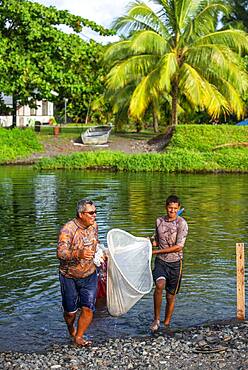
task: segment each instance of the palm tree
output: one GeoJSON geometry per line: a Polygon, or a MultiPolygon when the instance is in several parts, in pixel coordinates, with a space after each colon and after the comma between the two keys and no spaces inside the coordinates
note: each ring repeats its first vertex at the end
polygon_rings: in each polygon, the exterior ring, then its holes
{"type": "Polygon", "coordinates": [[[124,88],[128,85],[135,85],[130,98],[129,111],[130,115],[139,119],[143,116],[150,104],[158,106],[158,102],[162,99],[167,100],[171,108],[171,124],[176,125],[178,121],[178,110],[182,108],[185,101],[195,110],[206,110],[211,117],[217,118],[221,115],[235,114],[239,119],[244,113],[244,106],[242,97],[248,86],[248,77],[242,65],[241,53],[248,51],[248,36],[244,31],[231,29],[225,30],[217,30],[219,14],[228,12],[227,6],[220,2],[208,0],[152,0],[150,3],[153,8],[138,0],[131,4],[127,14],[119,18],[114,22],[113,27],[118,31],[122,31],[127,35],[125,39],[109,46],[105,54],[105,58],[110,68],[107,78],[107,90],[114,91],[124,88]]]}

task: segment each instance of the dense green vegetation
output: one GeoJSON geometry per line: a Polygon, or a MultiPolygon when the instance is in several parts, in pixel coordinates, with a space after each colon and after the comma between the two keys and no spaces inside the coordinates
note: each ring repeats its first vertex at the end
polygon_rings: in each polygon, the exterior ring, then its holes
{"type": "Polygon", "coordinates": [[[60,156],[56,158],[48,159],[42,159],[37,166],[42,169],[111,169],[120,171],[169,172],[216,172],[220,171],[233,172],[241,171],[248,172],[248,148],[239,146],[240,143],[247,143],[248,127],[227,126],[193,125],[177,126],[174,136],[169,145],[164,153],[127,154],[120,152],[114,152],[104,151],[77,153],[69,156],[60,156]],[[235,144],[235,147],[217,147],[225,144],[235,144]]]}
{"type": "Polygon", "coordinates": [[[125,38],[109,47],[105,54],[105,58],[111,69],[107,77],[107,87],[110,93],[115,97],[114,105],[118,107],[118,98],[125,96],[128,103],[129,114],[135,119],[141,120],[149,107],[152,109],[154,118],[160,116],[163,105],[167,104],[170,116],[170,123],[175,126],[178,122],[178,115],[183,112],[207,112],[210,117],[214,119],[231,114],[241,118],[245,111],[243,97],[248,87],[248,77],[240,56],[248,52],[248,40],[247,35],[244,31],[236,29],[218,29],[218,25],[221,14],[228,14],[229,8],[220,1],[202,1],[178,0],[169,2],[163,1],[151,1],[149,5],[137,0],[129,5],[128,13],[115,21],[114,26],[117,31],[122,32],[125,38]]]}
{"type": "Polygon", "coordinates": [[[230,27],[234,27],[244,29],[248,32],[248,0],[225,0],[223,1],[231,7],[231,11],[230,12],[227,16],[223,17],[222,22],[226,25],[230,27]]]}
{"type": "MultiPolygon", "coordinates": [[[[247,172],[248,170],[248,136],[248,127],[242,127],[226,125],[219,126],[207,125],[183,125],[177,127],[170,143],[163,153],[126,154],[122,152],[101,151],[76,153],[67,156],[63,155],[53,158],[42,159],[37,166],[42,169],[109,169],[121,171],[166,172],[184,172],[225,171],[229,172],[236,171],[247,172]]],[[[42,151],[42,146],[39,142],[40,133],[37,136],[33,130],[29,129],[24,130],[16,129],[10,130],[0,129],[0,163],[3,164],[18,158],[25,158],[35,152],[42,151]]]]}
{"type": "MultiPolygon", "coordinates": [[[[56,108],[55,118],[59,124],[65,121],[65,104],[68,122],[85,122],[93,124],[113,122],[117,130],[122,130],[125,126],[135,125],[137,132],[148,127],[158,132],[170,124],[177,124],[177,116],[180,123],[206,123],[218,120],[220,124],[244,116],[248,98],[247,63],[247,1],[226,0],[168,1],[153,0],[148,4],[138,0],[130,2],[129,11],[113,23],[121,41],[110,45],[106,53],[106,47],[92,40],[82,40],[82,29],[86,27],[101,35],[111,35],[114,31],[105,29],[96,23],[52,6],[47,7],[31,0],[0,0],[0,92],[13,97],[13,117],[15,122],[15,107],[19,104],[28,104],[35,109],[36,100],[42,98],[54,101],[56,108]],[[105,54],[106,64],[102,63],[105,54]]],[[[0,98],[0,107],[3,114],[8,113],[9,109],[0,98]]]]}
{"type": "Polygon", "coordinates": [[[217,146],[222,144],[235,143],[248,142],[248,126],[219,125],[182,125],[176,129],[174,134],[170,142],[168,149],[173,151],[175,149],[184,149],[191,150],[199,152],[203,152],[210,151],[217,146]]]}
{"type": "Polygon", "coordinates": [[[7,130],[0,127],[0,163],[2,164],[12,160],[14,160],[20,157],[24,158],[32,154],[32,153],[42,151],[43,148],[38,139],[37,136],[32,129],[21,130],[16,128],[12,130],[7,130]]]}
{"type": "Polygon", "coordinates": [[[64,98],[68,98],[67,114],[75,119],[85,119],[91,102],[99,99],[98,95],[102,93],[104,88],[103,81],[103,70],[100,64],[103,46],[93,41],[84,41],[79,34],[85,26],[102,35],[107,35],[112,33],[91,21],[72,14],[65,10],[59,10],[54,7],[48,7],[32,1],[22,0],[0,0],[0,92],[13,96],[14,112],[17,104],[27,104],[34,107],[36,99],[47,99],[55,101],[61,115],[64,108],[64,98]],[[66,26],[70,33],[64,32],[60,29],[66,26]],[[57,96],[52,95],[52,91],[57,92],[57,96]]]}

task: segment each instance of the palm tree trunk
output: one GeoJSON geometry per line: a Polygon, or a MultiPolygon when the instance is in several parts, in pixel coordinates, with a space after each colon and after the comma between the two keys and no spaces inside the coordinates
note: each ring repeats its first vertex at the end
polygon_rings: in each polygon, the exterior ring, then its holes
{"type": "Polygon", "coordinates": [[[136,128],[136,132],[139,133],[142,129],[142,122],[139,120],[138,119],[135,123],[136,128]]]}
{"type": "Polygon", "coordinates": [[[86,116],[85,120],[85,124],[87,124],[89,119],[90,107],[91,103],[91,99],[90,98],[88,105],[86,116]]]}
{"type": "Polygon", "coordinates": [[[155,111],[155,110],[154,108],[152,112],[153,116],[153,125],[154,133],[158,133],[159,129],[158,128],[158,117],[155,111]]]}
{"type": "Polygon", "coordinates": [[[178,82],[179,81],[175,80],[172,87],[172,103],[171,120],[171,124],[172,126],[176,126],[178,123],[177,105],[178,101],[178,82]]]}

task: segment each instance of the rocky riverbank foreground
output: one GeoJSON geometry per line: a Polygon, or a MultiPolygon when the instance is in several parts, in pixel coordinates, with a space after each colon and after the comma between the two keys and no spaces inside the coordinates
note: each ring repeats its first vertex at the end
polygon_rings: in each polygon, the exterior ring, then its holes
{"type": "Polygon", "coordinates": [[[46,353],[34,353],[26,354],[22,353],[6,352],[0,354],[0,369],[59,369],[63,370],[94,369],[162,369],[166,370],[191,369],[201,369],[206,370],[213,369],[248,370],[248,321],[225,324],[216,324],[206,327],[205,326],[197,327],[182,331],[169,331],[163,332],[162,328],[156,335],[149,337],[130,338],[120,339],[110,339],[102,343],[95,341],[91,347],[87,348],[78,348],[73,345],[65,345],[61,346],[55,345],[46,353]]]}

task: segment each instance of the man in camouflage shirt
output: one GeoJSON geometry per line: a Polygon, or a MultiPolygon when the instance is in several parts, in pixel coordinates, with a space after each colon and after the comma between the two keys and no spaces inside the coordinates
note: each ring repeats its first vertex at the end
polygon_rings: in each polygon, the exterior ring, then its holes
{"type": "Polygon", "coordinates": [[[185,243],[188,232],[188,227],[186,221],[181,217],[177,215],[180,208],[180,201],[177,196],[171,195],[166,199],[166,215],[161,217],[157,218],[156,222],[154,247],[158,247],[158,249],[153,250],[153,254],[156,255],[153,276],[155,284],[154,299],[154,320],[151,325],[151,330],[154,332],[158,330],[160,325],[160,315],[162,300],[163,290],[166,289],[166,301],[165,318],[163,322],[166,328],[169,326],[174,309],[176,296],[179,291],[182,273],[183,248],[185,243]]]}
{"type": "Polygon", "coordinates": [[[62,303],[64,310],[64,318],[70,334],[73,338],[75,343],[80,346],[86,346],[92,343],[86,340],[83,336],[92,321],[95,308],[97,285],[97,278],[96,267],[93,260],[98,242],[98,227],[96,223],[96,206],[91,200],[83,199],[77,203],[76,218],[66,223],[60,231],[59,235],[57,251],[57,256],[60,262],[59,274],[62,298],[62,303]],[[74,325],[78,308],[81,310],[78,320],[77,326],[74,325]]]}

